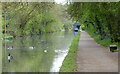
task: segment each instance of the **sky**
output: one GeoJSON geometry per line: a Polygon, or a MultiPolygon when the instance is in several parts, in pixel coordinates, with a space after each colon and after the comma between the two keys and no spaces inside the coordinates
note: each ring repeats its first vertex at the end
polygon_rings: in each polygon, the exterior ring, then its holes
{"type": "Polygon", "coordinates": [[[66,0],[55,0],[56,3],[61,4],[65,4],[66,2],[66,0]]]}

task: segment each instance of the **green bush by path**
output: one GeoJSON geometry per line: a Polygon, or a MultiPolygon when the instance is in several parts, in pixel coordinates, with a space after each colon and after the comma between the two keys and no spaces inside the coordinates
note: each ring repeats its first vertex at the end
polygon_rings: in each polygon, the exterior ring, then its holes
{"type": "Polygon", "coordinates": [[[62,66],[60,70],[60,72],[72,72],[76,71],[77,67],[76,69],[76,60],[78,47],[79,40],[80,36],[80,31],[78,34],[74,39],[71,44],[70,49],[67,56],[66,57],[63,62],[62,66]]]}
{"type": "Polygon", "coordinates": [[[100,35],[98,34],[96,34],[90,31],[90,30],[88,31],[87,31],[92,38],[94,38],[95,41],[99,44],[105,47],[109,47],[109,45],[118,45],[116,46],[120,47],[120,43],[118,42],[114,42],[112,43],[110,38],[109,37],[105,39],[101,40],[100,37],[100,35]]]}

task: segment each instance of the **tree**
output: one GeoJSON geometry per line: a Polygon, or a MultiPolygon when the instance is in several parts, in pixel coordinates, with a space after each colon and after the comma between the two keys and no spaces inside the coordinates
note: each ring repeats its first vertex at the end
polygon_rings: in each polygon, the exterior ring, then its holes
{"type": "Polygon", "coordinates": [[[120,26],[118,22],[120,21],[119,17],[118,17],[120,13],[119,12],[120,8],[119,3],[120,5],[120,2],[116,3],[112,3],[108,2],[104,3],[105,2],[99,3],[88,3],[90,2],[86,3],[74,2],[75,3],[71,3],[68,8],[68,11],[67,9],[68,14],[70,14],[73,19],[82,23],[85,25],[87,30],[90,30],[95,33],[100,35],[100,39],[102,40],[106,38],[106,35],[109,36],[110,40],[111,38],[111,42],[120,42],[120,34],[119,29],[120,29],[119,25],[120,26]]]}

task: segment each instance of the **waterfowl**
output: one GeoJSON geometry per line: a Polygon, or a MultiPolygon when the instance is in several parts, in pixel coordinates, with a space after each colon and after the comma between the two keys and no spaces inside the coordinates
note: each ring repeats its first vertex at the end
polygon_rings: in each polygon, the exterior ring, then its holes
{"type": "Polygon", "coordinates": [[[49,51],[45,50],[44,50],[45,53],[49,51]]]}
{"type": "Polygon", "coordinates": [[[8,61],[10,62],[11,59],[13,59],[13,56],[10,55],[10,52],[8,55],[8,61]]]}
{"type": "Polygon", "coordinates": [[[32,46],[28,48],[30,49],[31,50],[32,50],[36,47],[32,46]]]}
{"type": "Polygon", "coordinates": [[[7,48],[8,50],[12,50],[13,48],[13,46],[7,48]]]}

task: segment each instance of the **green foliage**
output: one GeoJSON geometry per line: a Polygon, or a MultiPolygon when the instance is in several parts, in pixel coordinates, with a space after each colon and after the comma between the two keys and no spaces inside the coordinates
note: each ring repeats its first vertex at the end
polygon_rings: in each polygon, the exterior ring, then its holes
{"type": "Polygon", "coordinates": [[[102,40],[100,38],[102,37],[98,34],[96,34],[91,31],[87,31],[91,37],[95,39],[96,42],[105,47],[109,47],[109,45],[117,45],[119,48],[120,46],[119,42],[111,42],[111,39],[110,38],[106,38],[102,40]]]}
{"type": "Polygon", "coordinates": [[[79,40],[80,36],[80,31],[78,34],[74,39],[71,44],[68,54],[63,62],[62,66],[60,70],[60,72],[72,72],[76,71],[77,67],[76,69],[76,60],[78,47],[79,40]]]}
{"type": "Polygon", "coordinates": [[[9,39],[13,39],[13,36],[7,36],[4,38],[9,39]]]}
{"type": "Polygon", "coordinates": [[[73,3],[72,3],[69,5],[67,6],[69,6],[67,11],[73,19],[74,20],[75,20],[83,24],[84,24],[84,25],[86,29],[87,30],[99,35],[100,35],[100,40],[102,40],[106,39],[106,37],[110,39],[112,43],[115,42],[120,42],[120,26],[119,21],[120,23],[120,16],[119,18],[120,12],[120,2],[113,3],[111,2],[106,2],[98,3],[100,2],[94,3],[96,2],[92,3],[88,2],[87,3],[75,2],[73,3]]]}
{"type": "Polygon", "coordinates": [[[6,33],[11,35],[15,37],[16,36],[26,35],[33,34],[39,34],[43,32],[51,32],[61,30],[63,29],[63,24],[69,25],[71,22],[71,20],[68,20],[69,17],[66,12],[65,14],[66,6],[61,6],[63,5],[56,4],[52,2],[21,2],[17,3],[11,2],[5,2],[3,3],[2,4],[3,10],[2,14],[3,12],[3,33],[5,33],[6,31],[6,33]],[[5,24],[7,28],[6,29],[5,31],[5,24]]]}

